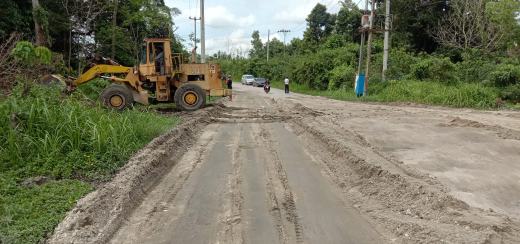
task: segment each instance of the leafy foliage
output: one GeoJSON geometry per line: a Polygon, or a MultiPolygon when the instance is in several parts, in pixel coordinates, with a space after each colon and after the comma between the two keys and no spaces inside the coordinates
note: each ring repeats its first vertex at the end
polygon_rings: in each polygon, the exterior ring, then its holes
{"type": "Polygon", "coordinates": [[[520,67],[518,66],[513,65],[509,64],[503,64],[497,66],[496,70],[491,73],[491,80],[495,85],[500,86],[506,86],[511,85],[520,84],[520,67]]]}
{"type": "Polygon", "coordinates": [[[437,81],[445,83],[454,83],[458,81],[458,77],[455,75],[456,67],[448,58],[427,57],[414,64],[411,65],[411,74],[413,78],[420,80],[430,80],[437,81]]]}
{"type": "Polygon", "coordinates": [[[176,118],[163,117],[152,112],[135,110],[126,111],[122,113],[108,111],[88,98],[96,96],[103,84],[97,83],[71,97],[63,97],[59,88],[19,85],[11,96],[0,102],[0,243],[37,243],[45,238],[46,233],[50,232],[77,200],[92,189],[89,183],[107,180],[121,166],[126,162],[131,155],[155,137],[179,122],[176,118]],[[36,186],[26,186],[23,182],[34,177],[48,177],[49,182],[36,186]],[[144,125],[137,129],[134,125],[144,125]]]}
{"type": "MultiPolygon", "coordinates": [[[[393,38],[395,47],[390,50],[390,67],[385,76],[393,82],[381,83],[381,72],[383,47],[381,37],[376,34],[372,49],[372,55],[369,83],[371,99],[383,101],[410,101],[442,105],[487,108],[495,107],[498,97],[516,103],[517,86],[519,79],[520,59],[516,56],[507,56],[507,52],[516,41],[501,42],[500,51],[489,52],[486,48],[452,48],[441,46],[430,32],[424,30],[433,30],[442,18],[451,13],[453,5],[443,1],[420,1],[405,0],[394,3],[394,27],[393,38]],[[436,91],[428,94],[429,89],[436,91]]],[[[327,13],[325,6],[318,4],[309,15],[307,19],[307,28],[303,39],[294,39],[287,45],[287,57],[274,54],[268,63],[264,57],[252,56],[248,59],[221,60],[224,71],[238,77],[247,73],[272,79],[275,85],[287,76],[291,79],[293,86],[305,92],[330,96],[351,96],[354,80],[358,70],[359,45],[354,44],[361,13],[351,1],[344,1],[337,16],[327,13]],[[331,25],[331,18],[336,21],[331,25]]],[[[486,9],[489,21],[501,22],[500,26],[510,25],[512,30],[520,26],[514,18],[516,3],[508,0],[496,2],[482,0],[486,9]]],[[[252,38],[255,46],[264,48],[259,38],[252,38]]],[[[362,71],[366,65],[361,64],[362,71]]]]}
{"type": "Polygon", "coordinates": [[[12,50],[11,55],[13,55],[16,60],[23,63],[31,65],[42,64],[50,64],[52,58],[52,54],[50,50],[45,47],[34,47],[32,43],[25,41],[21,41],[16,44],[16,47],[12,50]]]}
{"type": "Polygon", "coordinates": [[[313,9],[307,18],[307,23],[308,27],[304,34],[304,41],[308,48],[313,50],[319,45],[323,43],[327,36],[328,36],[332,33],[336,17],[327,12],[326,6],[318,3],[313,9]]]}

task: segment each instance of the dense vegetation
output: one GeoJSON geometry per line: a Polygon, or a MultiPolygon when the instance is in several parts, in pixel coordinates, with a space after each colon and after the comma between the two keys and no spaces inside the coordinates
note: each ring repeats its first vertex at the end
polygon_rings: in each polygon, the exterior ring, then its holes
{"type": "Polygon", "coordinates": [[[113,174],[127,161],[129,157],[153,138],[159,135],[177,123],[178,119],[161,116],[153,112],[138,108],[121,113],[109,111],[99,106],[88,97],[95,96],[104,85],[101,80],[85,86],[71,97],[63,95],[59,88],[19,85],[8,98],[0,102],[0,243],[36,243],[44,238],[64,216],[67,211],[85,194],[92,190],[94,183],[107,180],[113,174]]]}
{"type": "MultiPolygon", "coordinates": [[[[394,26],[392,36],[393,40],[388,69],[386,76],[390,82],[382,82],[382,66],[383,48],[382,35],[377,35],[373,44],[369,83],[369,96],[358,100],[373,101],[412,102],[461,107],[491,108],[520,102],[520,26],[518,17],[520,12],[520,2],[513,0],[489,1],[454,0],[449,3],[442,1],[423,1],[405,0],[393,2],[394,26]],[[456,24],[465,24],[466,35],[462,34],[461,29],[457,29],[456,24]]],[[[245,73],[266,77],[279,84],[286,75],[292,80],[295,88],[302,92],[349,100],[357,100],[353,91],[355,77],[358,72],[358,65],[360,33],[357,31],[362,13],[352,1],[343,1],[343,6],[337,14],[328,14],[325,5],[317,4],[307,18],[307,27],[303,39],[294,39],[284,48],[283,43],[275,39],[270,42],[270,61],[266,60],[266,43],[261,42],[258,31],[252,34],[252,48],[248,58],[219,53],[225,71],[237,79],[245,73]]],[[[378,12],[381,16],[384,8],[379,2],[378,12]]],[[[366,72],[364,63],[361,71],[366,72]]]]}
{"type": "Polygon", "coordinates": [[[101,183],[108,180],[134,153],[154,138],[177,124],[179,118],[163,116],[147,108],[139,107],[120,113],[106,110],[99,105],[98,98],[100,92],[109,83],[103,80],[96,80],[80,87],[71,95],[60,86],[42,86],[38,78],[45,74],[74,75],[82,71],[88,60],[97,54],[107,57],[115,57],[118,62],[132,66],[138,58],[140,46],[144,37],[170,37],[178,50],[183,49],[173,36],[172,16],[179,12],[175,9],[169,9],[161,0],[95,0],[91,1],[75,0],[35,0],[27,1],[1,0],[0,5],[0,243],[42,243],[78,200],[101,183]]]}
{"type": "Polygon", "coordinates": [[[139,56],[143,39],[147,37],[171,37],[174,51],[181,52],[183,48],[179,40],[173,33],[174,26],[173,17],[180,13],[178,9],[167,7],[163,0],[93,0],[89,1],[77,0],[28,0],[24,1],[10,0],[1,0],[0,5],[0,43],[14,33],[23,33],[22,39],[34,41],[38,46],[46,46],[57,55],[56,59],[64,63],[70,72],[81,70],[96,54],[117,60],[121,64],[131,66],[135,64],[139,56]]]}

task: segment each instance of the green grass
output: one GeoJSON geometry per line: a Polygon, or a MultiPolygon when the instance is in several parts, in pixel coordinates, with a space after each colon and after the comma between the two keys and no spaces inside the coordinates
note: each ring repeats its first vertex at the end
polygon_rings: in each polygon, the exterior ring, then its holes
{"type": "Polygon", "coordinates": [[[130,156],[154,138],[179,123],[179,118],[162,116],[146,108],[130,110],[121,113],[109,111],[99,106],[95,99],[102,84],[92,83],[70,97],[62,95],[58,89],[35,86],[25,95],[19,86],[15,93],[0,102],[0,243],[38,243],[46,237],[73,206],[77,200],[92,190],[92,183],[108,180],[128,160],[130,156]],[[29,178],[38,176],[48,177],[49,181],[39,186],[27,186],[22,183],[29,178]]]}
{"type": "MultiPolygon", "coordinates": [[[[470,83],[462,83],[453,85],[449,85],[436,82],[416,81],[406,80],[408,81],[392,81],[384,83],[371,83],[369,87],[369,96],[365,97],[357,98],[352,88],[336,90],[314,90],[309,88],[304,85],[293,83],[291,85],[291,91],[311,95],[328,97],[333,99],[349,101],[378,102],[408,102],[421,104],[447,106],[452,107],[463,107],[485,109],[496,108],[496,100],[499,96],[498,89],[478,84],[470,83]]],[[[283,90],[283,84],[280,82],[276,82],[272,85],[283,90]]]]}

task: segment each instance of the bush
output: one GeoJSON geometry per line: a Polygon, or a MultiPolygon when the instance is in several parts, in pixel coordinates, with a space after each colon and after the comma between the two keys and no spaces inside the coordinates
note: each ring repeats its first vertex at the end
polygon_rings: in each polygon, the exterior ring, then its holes
{"type": "Polygon", "coordinates": [[[50,64],[52,56],[52,52],[45,47],[34,47],[32,43],[25,41],[21,41],[16,44],[16,47],[12,50],[11,54],[16,60],[21,62],[25,64],[33,65],[40,64],[50,64]]]}
{"type": "Polygon", "coordinates": [[[410,73],[411,67],[417,62],[418,58],[413,55],[414,54],[408,52],[403,49],[392,49],[390,54],[389,67],[386,75],[388,79],[395,80],[401,80],[406,78],[410,73]]]}
{"type": "Polygon", "coordinates": [[[411,65],[411,76],[416,79],[420,80],[437,81],[443,83],[455,83],[459,80],[456,75],[456,66],[451,62],[449,58],[428,57],[421,59],[418,63],[411,65]]]}
{"type": "Polygon", "coordinates": [[[346,40],[344,36],[338,34],[334,34],[330,36],[329,36],[326,41],[323,47],[327,49],[333,49],[340,48],[346,45],[346,40]]]}
{"type": "Polygon", "coordinates": [[[462,54],[462,61],[456,64],[457,70],[457,74],[461,81],[468,82],[489,83],[490,78],[490,74],[496,69],[496,62],[489,57],[488,57],[477,50],[473,50],[466,53],[462,54]]]}
{"type": "Polygon", "coordinates": [[[356,70],[352,67],[347,65],[340,65],[342,66],[338,66],[331,71],[329,73],[329,79],[328,90],[335,90],[339,88],[351,88],[355,87],[353,86],[356,74],[356,70]]]}
{"type": "Polygon", "coordinates": [[[515,103],[520,103],[520,83],[513,85],[508,87],[501,92],[501,99],[511,101],[515,103]]]}
{"type": "Polygon", "coordinates": [[[516,66],[511,64],[500,64],[502,65],[498,65],[495,71],[491,72],[490,76],[491,82],[492,82],[497,86],[506,87],[504,86],[513,85],[519,83],[520,83],[520,66],[516,66]]]}

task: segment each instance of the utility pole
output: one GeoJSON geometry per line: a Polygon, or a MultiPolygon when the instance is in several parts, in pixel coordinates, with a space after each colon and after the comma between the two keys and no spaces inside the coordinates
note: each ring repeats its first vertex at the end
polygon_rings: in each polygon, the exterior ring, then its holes
{"type": "MultiPolygon", "coordinates": [[[[358,69],[358,74],[361,74],[362,70],[362,66],[364,59],[364,51],[363,51],[366,38],[366,31],[363,25],[362,28],[361,39],[359,56],[358,69]]],[[[368,0],[366,0],[365,3],[364,15],[365,14],[368,12],[368,0]]]]}
{"type": "Polygon", "coordinates": [[[201,2],[200,17],[201,23],[200,21],[201,27],[201,63],[205,63],[206,62],[205,49],[205,24],[204,5],[204,0],[200,0],[201,2]]]}
{"type": "Polygon", "coordinates": [[[382,77],[382,81],[386,81],[386,73],[388,69],[389,50],[390,48],[390,21],[391,15],[390,17],[391,12],[390,9],[391,5],[390,0],[386,0],[386,4],[385,25],[384,46],[383,64],[382,77]]]}
{"type": "Polygon", "coordinates": [[[270,49],[269,51],[270,45],[270,31],[268,28],[268,33],[267,48],[267,62],[269,62],[269,55],[270,55],[269,53],[270,49]]]}
{"type": "Polygon", "coordinates": [[[193,35],[193,49],[195,53],[194,56],[195,56],[192,62],[197,62],[197,20],[200,20],[200,18],[194,17],[190,17],[191,21],[192,19],[194,23],[193,27],[195,30],[194,34],[193,35]]]}
{"type": "Polygon", "coordinates": [[[231,42],[228,36],[227,43],[227,53],[230,58],[231,58],[231,42]]]}
{"type": "Polygon", "coordinates": [[[194,46],[196,50],[197,48],[197,21],[201,20],[199,19],[201,18],[194,17],[190,17],[191,21],[192,19],[194,23],[193,28],[195,29],[195,33],[192,35],[194,35],[193,38],[193,46],[194,46]]]}
{"type": "Polygon", "coordinates": [[[366,72],[365,77],[364,96],[368,96],[368,85],[370,68],[371,60],[371,53],[373,34],[373,26],[375,18],[375,0],[371,0],[371,16],[369,20],[370,22],[370,26],[368,32],[367,53],[366,72]]]}
{"type": "Polygon", "coordinates": [[[280,30],[276,33],[283,33],[284,39],[284,55],[285,57],[286,49],[286,34],[290,32],[290,30],[283,29],[281,30],[280,30]]]}

